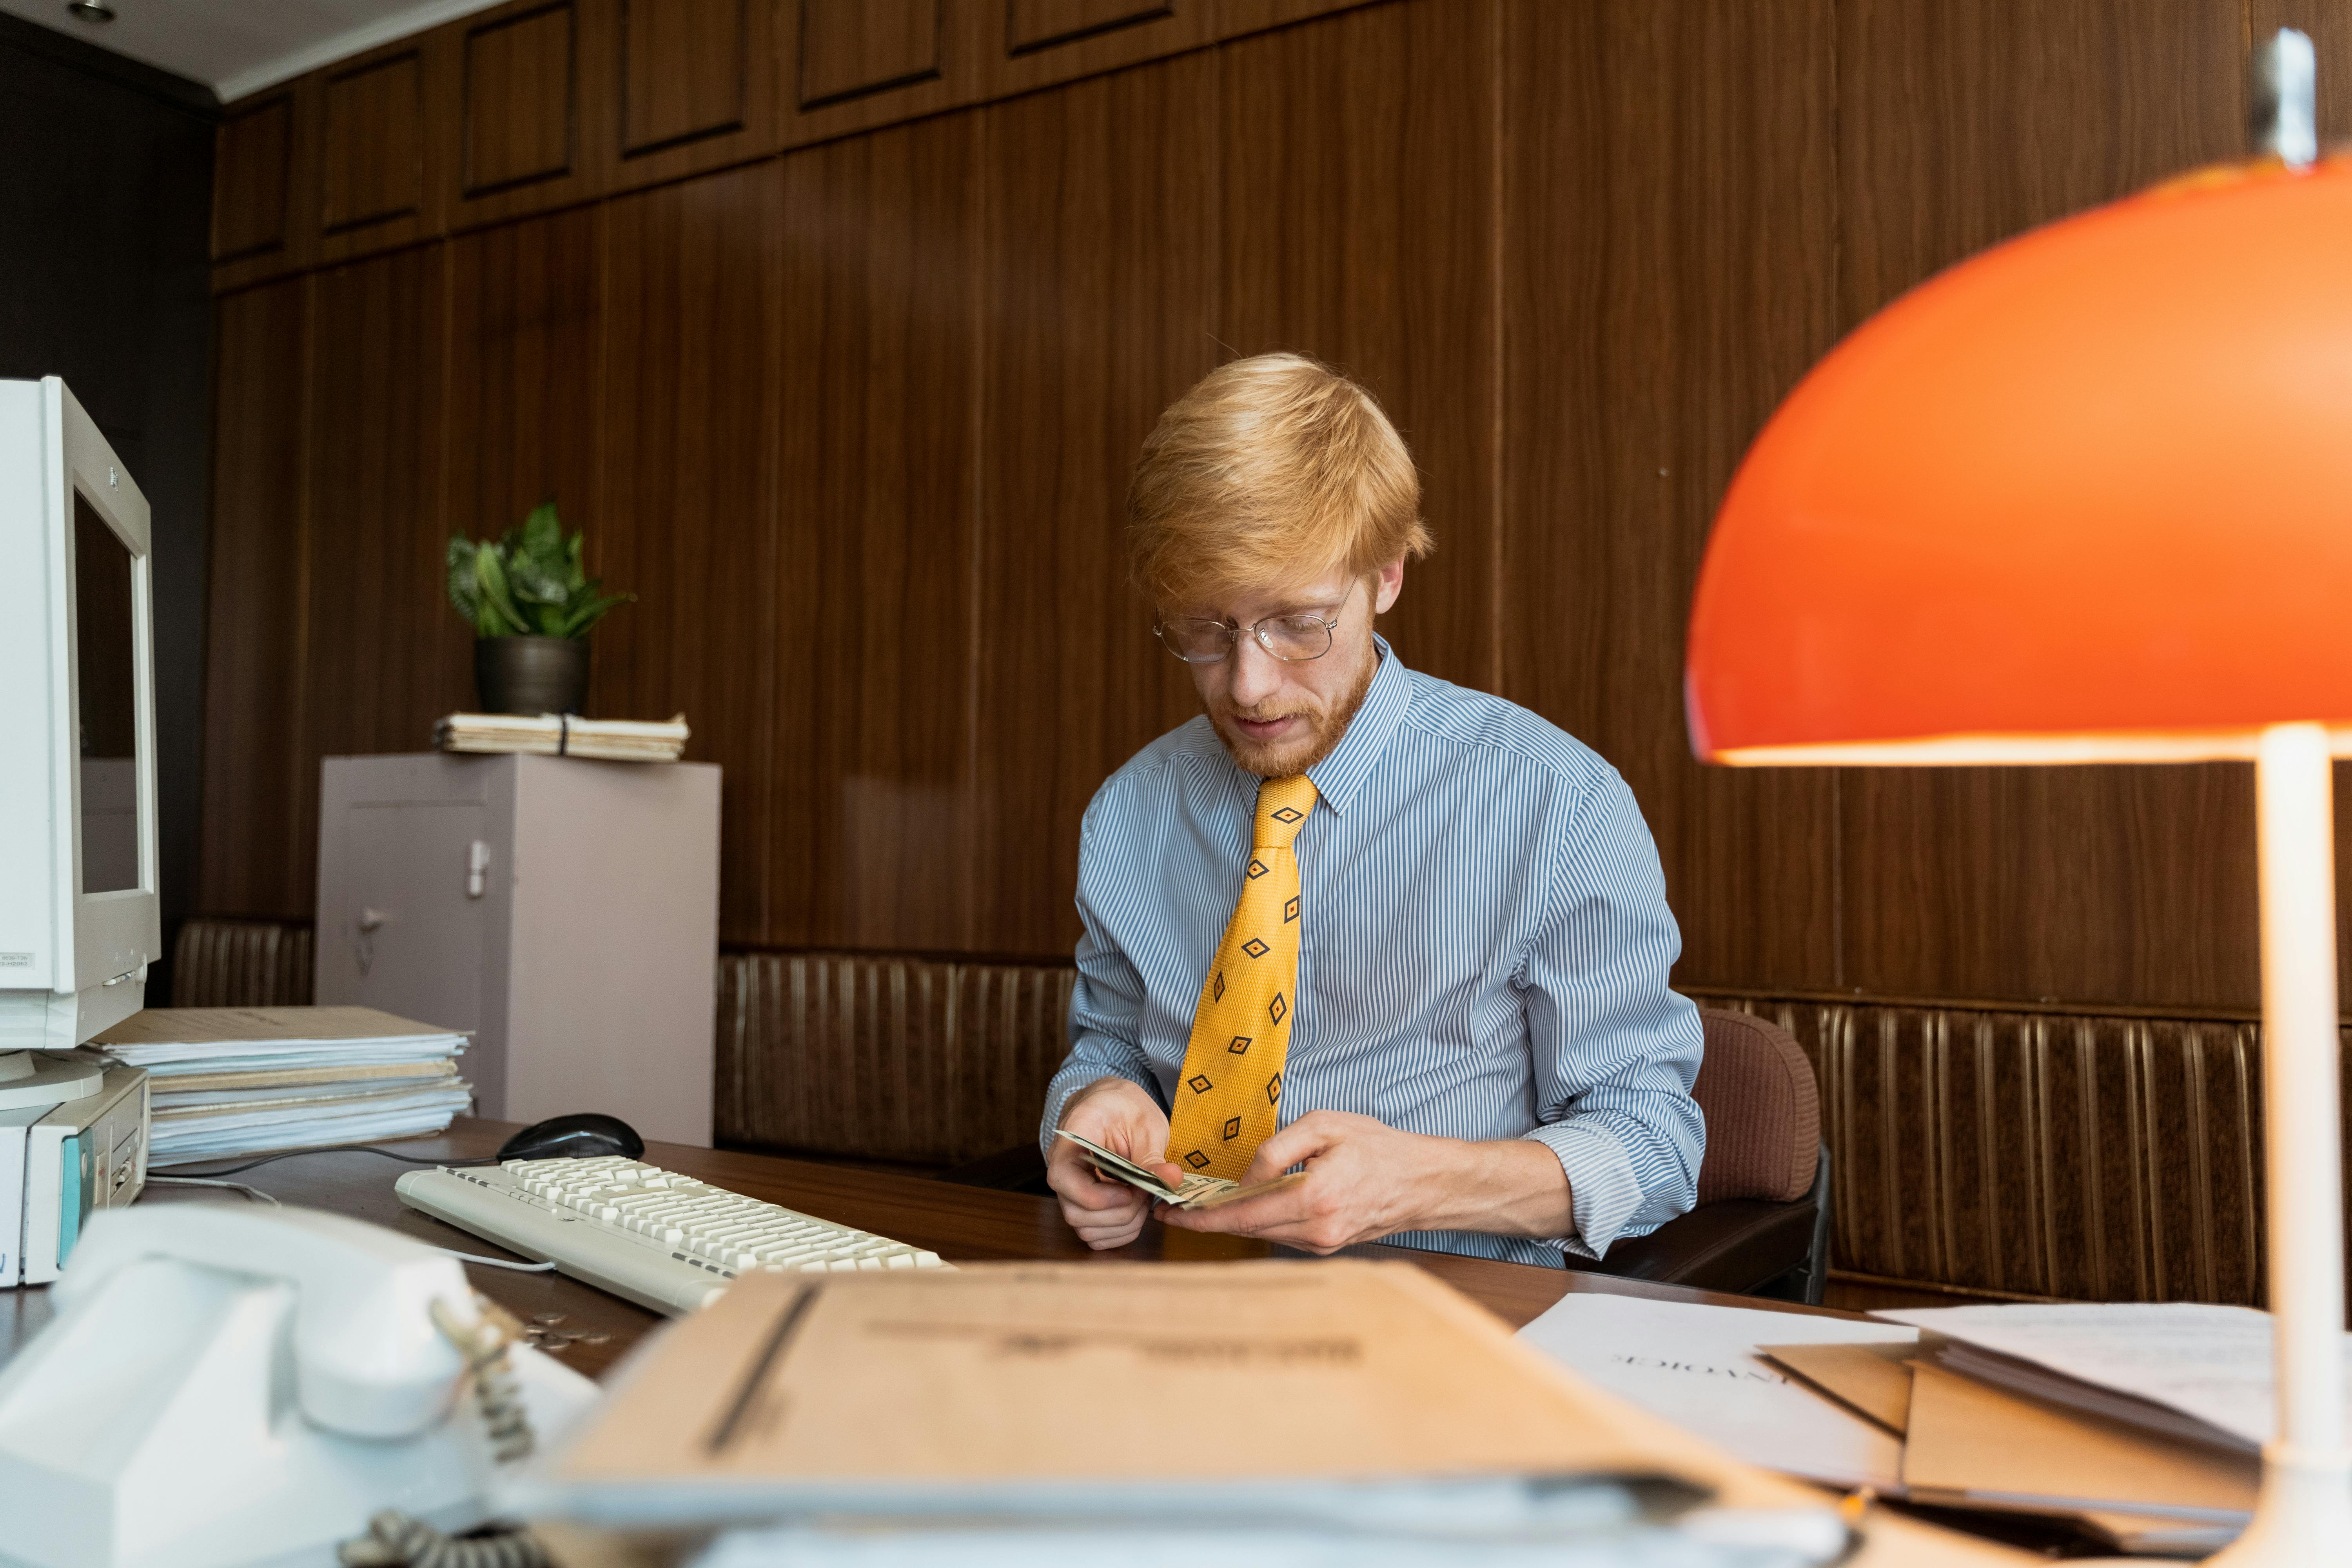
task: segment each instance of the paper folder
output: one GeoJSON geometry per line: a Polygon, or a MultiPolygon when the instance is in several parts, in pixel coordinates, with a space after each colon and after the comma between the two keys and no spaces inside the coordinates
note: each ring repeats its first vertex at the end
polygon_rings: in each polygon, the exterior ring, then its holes
{"type": "Polygon", "coordinates": [[[1759,1351],[1809,1385],[1899,1436],[1906,1432],[1913,1382],[1908,1363],[1918,1352],[1916,1343],[1846,1343],[1759,1346],[1759,1351]]]}
{"type": "MultiPolygon", "coordinates": [[[[625,1530],[806,1518],[1213,1519],[1234,1528],[1321,1521],[1361,1531],[1371,1522],[1493,1532],[1574,1503],[1579,1482],[1620,1487],[1670,1509],[1704,1500],[1724,1509],[1820,1513],[1828,1497],[1753,1468],[1570,1373],[1517,1342],[1498,1321],[1412,1265],[1339,1260],[1185,1265],[977,1265],[946,1274],[751,1275],[637,1354],[584,1432],[546,1459],[509,1500],[520,1512],[625,1530]]],[[[2027,1561],[1983,1543],[1888,1514],[1872,1519],[1857,1563],[1927,1566],[2027,1561]]]]}
{"type": "Polygon", "coordinates": [[[2103,1510],[2241,1525],[2252,1511],[2260,1463],[2253,1456],[2157,1435],[2110,1419],[2067,1410],[1915,1363],[1904,1470],[1906,1485],[1918,1500],[2043,1510],[2103,1510]]]}

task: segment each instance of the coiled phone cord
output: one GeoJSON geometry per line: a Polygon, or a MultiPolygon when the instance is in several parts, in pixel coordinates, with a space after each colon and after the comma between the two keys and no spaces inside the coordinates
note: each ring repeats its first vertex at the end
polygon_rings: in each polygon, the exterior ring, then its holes
{"type": "MultiPolygon", "coordinates": [[[[425,1521],[388,1510],[371,1518],[368,1533],[340,1543],[337,1557],[348,1568],[549,1568],[550,1559],[543,1544],[525,1528],[495,1526],[485,1532],[453,1539],[425,1521]]],[[[503,1309],[478,1295],[478,1318],[472,1325],[461,1321],[437,1299],[429,1305],[435,1326],[464,1356],[495,1461],[504,1465],[530,1456],[535,1441],[508,1350],[523,1336],[520,1323],[503,1309]]]]}

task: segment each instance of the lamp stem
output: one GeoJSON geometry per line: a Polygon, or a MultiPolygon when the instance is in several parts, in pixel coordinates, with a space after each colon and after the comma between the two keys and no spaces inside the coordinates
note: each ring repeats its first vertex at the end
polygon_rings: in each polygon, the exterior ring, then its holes
{"type": "Polygon", "coordinates": [[[2263,1003],[2263,1042],[2268,1261],[2276,1398],[2276,1436],[2264,1448],[2263,1478],[2253,1520],[2236,1543],[2211,1562],[2230,1567],[2343,1561],[2352,1554],[2352,1454],[2345,1445],[2345,1299],[2331,767],[2328,731],[2317,723],[2268,727],[2260,737],[2256,763],[2263,1003]]]}

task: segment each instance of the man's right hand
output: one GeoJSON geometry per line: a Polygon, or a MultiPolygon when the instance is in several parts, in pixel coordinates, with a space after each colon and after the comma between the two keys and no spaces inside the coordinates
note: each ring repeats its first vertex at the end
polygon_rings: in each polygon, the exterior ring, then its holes
{"type": "MultiPolygon", "coordinates": [[[[1087,1086],[1068,1102],[1057,1125],[1151,1170],[1172,1186],[1181,1183],[1181,1173],[1164,1159],[1170,1129],[1167,1116],[1150,1094],[1126,1078],[1109,1077],[1087,1086]]],[[[1098,1250],[1123,1246],[1137,1238],[1152,1202],[1143,1192],[1097,1172],[1076,1144],[1056,1138],[1047,1158],[1047,1182],[1059,1197],[1064,1218],[1087,1245],[1098,1250]]]]}

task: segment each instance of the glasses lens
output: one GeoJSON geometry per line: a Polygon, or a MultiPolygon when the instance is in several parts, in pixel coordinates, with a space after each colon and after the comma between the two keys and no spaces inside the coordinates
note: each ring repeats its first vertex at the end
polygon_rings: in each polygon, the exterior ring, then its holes
{"type": "Polygon", "coordinates": [[[1192,663],[1218,662],[1225,658],[1232,645],[1231,631],[1222,621],[1181,616],[1163,622],[1159,628],[1159,637],[1171,652],[1182,660],[1192,663]]]}
{"type": "Polygon", "coordinates": [[[1332,630],[1319,616],[1303,616],[1276,618],[1263,623],[1255,629],[1262,643],[1273,656],[1289,662],[1309,661],[1324,656],[1332,646],[1332,630]]]}

